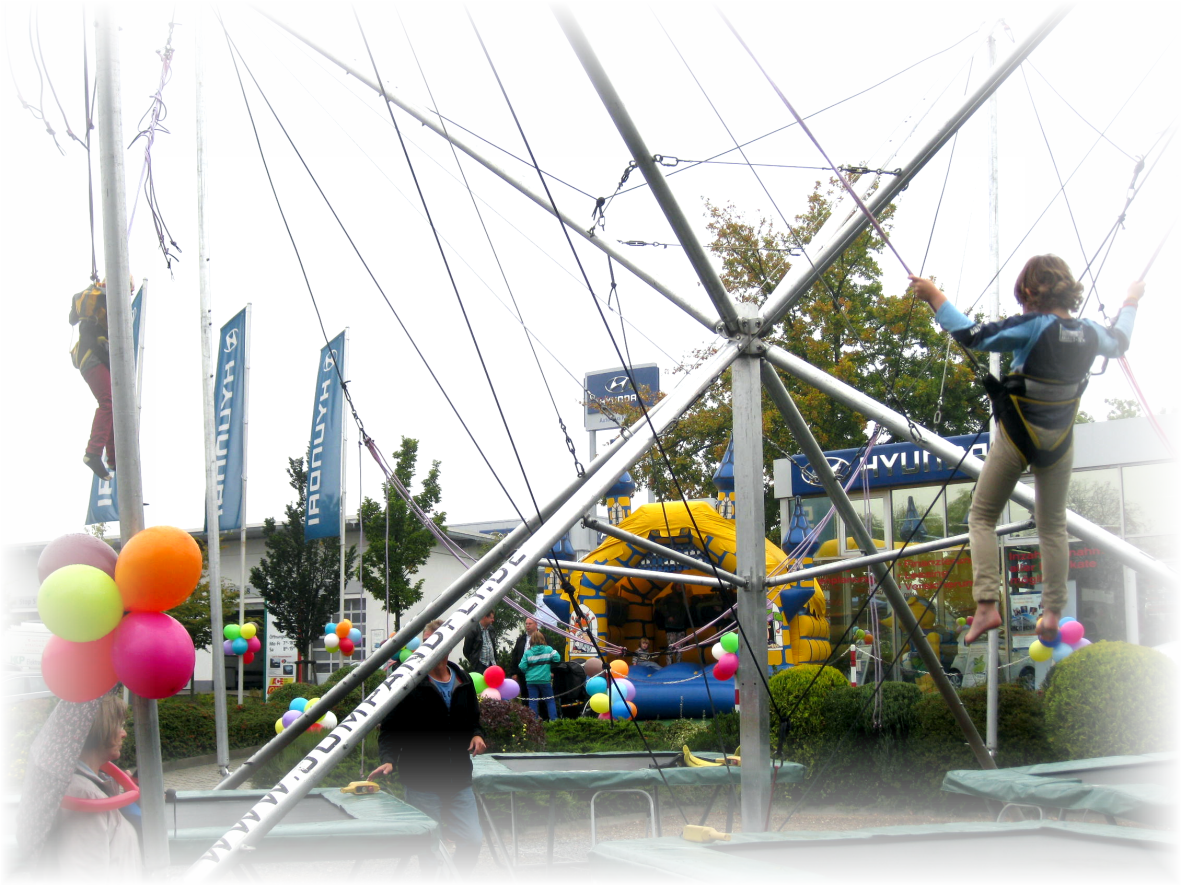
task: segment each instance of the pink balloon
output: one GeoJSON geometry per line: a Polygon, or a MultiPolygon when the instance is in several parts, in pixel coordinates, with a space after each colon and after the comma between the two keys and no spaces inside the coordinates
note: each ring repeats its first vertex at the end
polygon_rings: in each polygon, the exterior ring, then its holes
{"type": "Polygon", "coordinates": [[[261,642],[257,636],[249,638],[247,641],[248,645],[247,653],[254,653],[260,651],[261,647],[261,642]]]}
{"type": "Polygon", "coordinates": [[[713,670],[715,678],[722,680],[728,680],[733,677],[738,669],[739,659],[738,655],[734,653],[725,653],[718,661],[713,670]]]}
{"type": "Polygon", "coordinates": [[[488,687],[481,692],[481,697],[488,699],[501,700],[501,694],[496,688],[488,687]]]}
{"type": "Polygon", "coordinates": [[[111,649],[115,632],[113,631],[100,639],[89,642],[70,642],[56,636],[50,638],[42,654],[41,672],[47,686],[60,699],[72,702],[86,702],[100,697],[114,687],[118,681],[112,661],[111,649]]]}
{"type": "Polygon", "coordinates": [[[1084,625],[1078,621],[1073,621],[1060,626],[1060,637],[1063,642],[1069,645],[1073,645],[1083,638],[1085,631],[1084,625]]]}
{"type": "Polygon", "coordinates": [[[601,720],[610,720],[611,716],[609,712],[599,713],[598,718],[601,720]]]}
{"type": "Polygon", "coordinates": [[[509,701],[520,695],[520,686],[517,681],[511,678],[506,678],[498,689],[501,700],[509,701]]]}
{"type": "Polygon", "coordinates": [[[150,612],[131,612],[126,615],[115,630],[112,656],[117,676],[131,691],[144,698],[159,699],[171,697],[184,688],[193,673],[195,662],[195,652],[191,638],[180,623],[166,613],[150,612]]]}
{"type": "Polygon", "coordinates": [[[106,573],[113,579],[117,554],[108,544],[86,533],[72,533],[60,537],[49,543],[43,550],[38,561],[38,579],[41,583],[53,572],[64,566],[78,564],[91,566],[99,569],[106,573]]]}
{"type": "Polygon", "coordinates": [[[505,674],[504,669],[497,665],[493,665],[486,669],[483,675],[487,686],[491,688],[496,688],[500,686],[505,679],[505,674]]]}

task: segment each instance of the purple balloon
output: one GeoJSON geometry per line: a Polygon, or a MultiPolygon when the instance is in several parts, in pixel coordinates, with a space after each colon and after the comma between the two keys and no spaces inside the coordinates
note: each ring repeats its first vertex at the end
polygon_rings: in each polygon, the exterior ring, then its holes
{"type": "Polygon", "coordinates": [[[108,544],[86,533],[72,533],[60,537],[49,543],[43,550],[38,561],[38,581],[43,582],[53,572],[64,566],[78,564],[92,566],[101,570],[113,578],[118,554],[108,544]]]}
{"type": "Polygon", "coordinates": [[[633,683],[625,678],[616,678],[614,682],[623,694],[626,701],[633,701],[636,693],[635,687],[633,683]]]}
{"type": "Polygon", "coordinates": [[[288,728],[302,715],[302,711],[290,710],[286,711],[281,718],[284,728],[288,728]]]}
{"type": "Polygon", "coordinates": [[[1084,637],[1077,641],[1077,643],[1073,644],[1072,648],[1076,651],[1091,645],[1091,641],[1084,637]]]}
{"type": "Polygon", "coordinates": [[[233,649],[233,640],[227,639],[223,641],[223,648],[224,654],[228,656],[232,656],[236,655],[233,649]]]}
{"type": "Polygon", "coordinates": [[[520,693],[520,686],[515,679],[506,678],[498,689],[502,700],[509,701],[517,697],[520,693]]]}

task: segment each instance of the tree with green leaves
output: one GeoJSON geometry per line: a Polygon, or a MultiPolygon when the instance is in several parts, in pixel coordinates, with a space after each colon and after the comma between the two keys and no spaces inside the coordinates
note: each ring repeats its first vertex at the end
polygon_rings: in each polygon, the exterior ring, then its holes
{"type": "MultiPolygon", "coordinates": [[[[419,568],[428,561],[435,540],[429,529],[423,525],[400,495],[392,481],[382,484],[386,505],[367,497],[361,504],[361,515],[366,535],[366,549],[362,557],[362,585],[394,615],[395,630],[400,629],[400,616],[422,598],[423,579],[413,580],[419,568]],[[388,520],[388,540],[385,534],[388,520]]],[[[440,461],[434,460],[423,481],[419,492],[410,494],[417,507],[437,526],[443,529],[446,515],[435,510],[441,500],[440,461]]],[[[416,472],[419,442],[404,436],[394,456],[393,472],[405,489],[410,490],[416,472]]]]}
{"type": "MultiPolygon", "coordinates": [[[[878,258],[886,244],[872,229],[862,233],[782,319],[761,337],[945,435],[975,432],[988,417],[987,401],[964,358],[935,324],[928,307],[905,293],[905,275],[896,273],[898,295],[886,294],[878,258]]],[[[831,215],[839,184],[818,182],[786,232],[766,217],[751,222],[736,206],[705,203],[708,230],[714,235],[709,247],[721,263],[720,276],[731,298],[762,306],[797,258],[831,215]]],[[[687,498],[713,496],[712,476],[724,452],[732,429],[730,372],[726,371],[660,440],[672,471],[655,449],[631,470],[635,479],[664,501],[678,497],[674,475],[687,498]]],[[[784,381],[820,445],[827,450],[858,447],[865,442],[866,418],[812,387],[785,376],[784,381]]],[[[765,462],[764,501],[770,535],[779,517],[770,482],[773,461],[799,452],[770,399],[763,394],[763,426],[765,462]]],[[[892,205],[879,218],[888,229],[893,210],[892,205]]]]}
{"type": "MultiPolygon", "coordinates": [[[[263,531],[267,554],[250,573],[250,581],[264,599],[278,629],[292,639],[300,655],[300,680],[307,681],[310,676],[306,667],[311,663],[313,644],[322,637],[324,624],[335,619],[340,597],[340,538],[330,538],[304,541],[304,522],[306,507],[306,472],[303,458],[288,459],[289,485],[297,492],[297,500],[286,507],[286,520],[279,526],[273,518],[266,518],[263,531]]],[[[345,586],[356,562],[356,546],[349,546],[345,558],[345,586]]]]}
{"type": "MultiPolygon", "coordinates": [[[[223,664],[219,638],[215,645],[212,630],[209,573],[203,572],[203,579],[189,597],[183,603],[166,612],[182,625],[192,640],[195,649],[205,649],[213,645],[214,667],[223,664]]],[[[235,612],[238,604],[239,590],[233,583],[223,578],[221,582],[221,601],[224,624],[226,614],[235,612]]],[[[206,569],[208,561],[207,546],[198,540],[206,569]]],[[[195,694],[195,680],[190,682],[190,694],[195,694]]]]}

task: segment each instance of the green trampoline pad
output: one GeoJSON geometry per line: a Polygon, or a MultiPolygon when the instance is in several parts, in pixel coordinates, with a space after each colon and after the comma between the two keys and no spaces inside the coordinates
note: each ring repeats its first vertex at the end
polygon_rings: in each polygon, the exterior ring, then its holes
{"type": "MultiPolygon", "coordinates": [[[[440,841],[439,825],[417,809],[388,794],[353,795],[341,793],[338,788],[314,789],[296,804],[250,853],[251,862],[312,860],[328,858],[392,858],[428,852],[440,841]]],[[[165,814],[172,864],[186,864],[196,860],[269,792],[257,790],[176,792],[176,802],[165,803],[165,814]]]]}
{"type": "Polygon", "coordinates": [[[1086,882],[1155,883],[1175,880],[1175,844],[1171,836],[1159,831],[1077,823],[1047,822],[971,823],[879,828],[851,831],[735,834],[730,842],[695,844],[677,837],[600,843],[591,849],[588,860],[594,875],[618,873],[639,882],[646,877],[653,881],[735,882],[735,878],[755,876],[780,879],[789,871],[793,881],[810,875],[825,883],[836,869],[849,871],[956,871],[969,875],[971,860],[988,856],[999,866],[976,883],[1002,875],[1005,864],[1014,864],[1022,882],[1053,882],[1060,876],[1065,858],[1074,870],[1085,872],[1086,882]]]}

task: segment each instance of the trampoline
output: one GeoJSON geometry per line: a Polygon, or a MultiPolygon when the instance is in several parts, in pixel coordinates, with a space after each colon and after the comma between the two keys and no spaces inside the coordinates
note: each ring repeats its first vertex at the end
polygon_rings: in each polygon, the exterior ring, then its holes
{"type": "MultiPolygon", "coordinates": [[[[313,789],[246,855],[251,863],[293,862],[327,858],[353,859],[358,863],[372,858],[403,858],[415,855],[433,855],[446,864],[438,852],[441,836],[438,824],[419,810],[388,794],[352,795],[335,788],[313,789]]],[[[180,791],[166,795],[165,814],[172,864],[191,864],[269,792],[260,790],[230,790],[226,791],[180,791]]]]}
{"type": "MultiPolygon", "coordinates": [[[[735,882],[737,877],[782,878],[789,871],[793,879],[812,876],[819,882],[831,879],[834,871],[892,871],[909,881],[925,872],[960,871],[960,879],[974,859],[986,857],[1015,865],[1023,882],[1052,882],[1061,878],[1065,864],[1091,882],[1172,882],[1175,875],[1175,843],[1171,835],[1160,831],[1071,822],[1036,821],[1007,823],[963,822],[941,825],[887,827],[850,831],[735,834],[730,842],[695,844],[677,837],[601,843],[591,848],[588,860],[593,873],[663,882],[691,879],[695,882],[735,882]]],[[[976,870],[985,880],[1003,875],[976,870]]]]}
{"type": "MultiPolygon", "coordinates": [[[[483,795],[507,792],[510,796],[510,816],[514,863],[516,863],[518,846],[514,793],[530,791],[549,791],[552,800],[557,791],[590,792],[590,825],[592,846],[596,840],[595,800],[603,793],[632,792],[643,794],[648,799],[651,833],[660,837],[660,787],[702,786],[714,788],[702,819],[703,824],[723,788],[727,790],[728,828],[732,822],[734,807],[734,786],[741,784],[741,768],[736,766],[685,767],[673,765],[682,754],[675,752],[577,753],[486,754],[474,758],[473,787],[490,826],[492,836],[507,859],[508,851],[484,803],[483,795]]],[[[803,780],[804,766],[785,762],[778,770],[777,781],[784,784],[803,780]]],[[[553,865],[554,821],[551,815],[548,824],[547,863],[553,865]]],[[[701,758],[718,759],[718,754],[700,753],[701,758]]]]}
{"type": "Polygon", "coordinates": [[[1172,788],[1174,755],[1159,753],[1150,755],[1106,757],[988,771],[974,770],[952,770],[945,775],[942,790],[978,797],[990,803],[1000,804],[999,822],[1010,808],[1033,807],[1043,819],[1047,810],[1057,810],[1060,820],[1071,810],[1099,813],[1113,826],[1118,817],[1156,825],[1172,824],[1175,793],[1172,788]]]}

